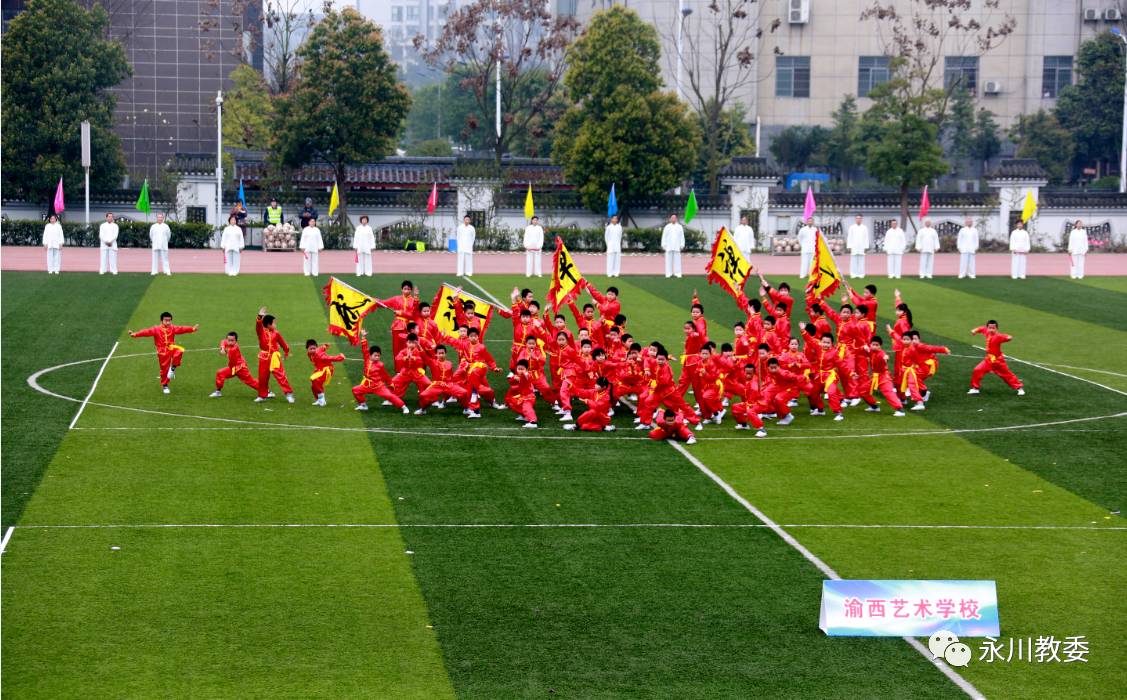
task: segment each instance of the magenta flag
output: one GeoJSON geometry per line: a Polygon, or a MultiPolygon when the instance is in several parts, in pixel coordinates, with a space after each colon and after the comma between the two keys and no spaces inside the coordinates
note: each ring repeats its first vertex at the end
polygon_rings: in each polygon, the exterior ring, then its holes
{"type": "Polygon", "coordinates": [[[928,194],[928,188],[925,184],[922,195],[919,212],[919,217],[921,220],[927,215],[930,208],[930,204],[928,194]]]}
{"type": "Polygon", "coordinates": [[[65,207],[64,200],[63,179],[60,177],[54,199],[53,204],[53,210],[56,214],[64,212],[65,207]]]}
{"type": "Polygon", "coordinates": [[[432,190],[428,198],[427,205],[427,214],[433,214],[437,205],[437,183],[435,182],[432,187],[432,190]]]}
{"type": "Polygon", "coordinates": [[[806,192],[806,198],[804,207],[803,218],[804,222],[812,216],[816,208],[816,205],[812,188],[808,188],[806,192]]]}

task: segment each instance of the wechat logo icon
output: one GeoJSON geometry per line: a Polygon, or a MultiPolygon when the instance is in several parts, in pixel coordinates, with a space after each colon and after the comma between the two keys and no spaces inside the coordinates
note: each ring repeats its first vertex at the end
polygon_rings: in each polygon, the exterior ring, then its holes
{"type": "Polygon", "coordinates": [[[972,654],[970,647],[960,641],[954,633],[946,630],[941,630],[936,632],[929,638],[928,647],[934,658],[942,658],[950,665],[956,667],[965,667],[969,664],[972,654]]]}

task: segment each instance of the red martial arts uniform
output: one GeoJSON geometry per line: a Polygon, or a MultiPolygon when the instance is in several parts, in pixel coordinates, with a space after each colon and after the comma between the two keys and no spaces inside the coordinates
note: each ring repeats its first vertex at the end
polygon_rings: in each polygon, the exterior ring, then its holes
{"type": "Polygon", "coordinates": [[[988,331],[985,326],[974,329],[973,333],[985,335],[986,341],[986,357],[972,370],[971,385],[974,389],[979,389],[983,378],[989,373],[993,373],[1000,377],[1007,385],[1016,390],[1023,388],[1023,383],[1009,368],[1002,349],[1002,344],[1010,341],[1013,337],[1001,333],[988,331]]]}
{"type": "Polygon", "coordinates": [[[872,295],[867,291],[863,297],[854,290],[850,288],[849,295],[851,301],[854,306],[862,305],[866,306],[866,312],[865,319],[871,322],[875,323],[877,316],[877,309],[878,301],[876,296],[872,295]]]}
{"type": "Polygon", "coordinates": [[[334,363],[343,362],[345,358],[345,354],[327,355],[328,344],[323,344],[315,348],[314,352],[309,356],[315,371],[310,375],[311,387],[314,398],[319,398],[324,391],[324,387],[329,384],[334,373],[334,363]]]}
{"type": "Polygon", "coordinates": [[[653,440],[664,440],[671,439],[681,441],[687,441],[693,437],[693,433],[686,425],[685,421],[681,415],[677,414],[671,421],[667,421],[663,413],[657,418],[657,423],[655,428],[649,432],[649,437],[653,440]]]}
{"type": "Polygon", "coordinates": [[[167,386],[170,380],[169,372],[179,366],[181,362],[184,348],[175,343],[175,335],[195,333],[195,328],[188,326],[169,325],[158,325],[132,333],[131,337],[135,338],[144,337],[152,337],[156,348],[160,377],[161,386],[167,386]]]}
{"type": "Polygon", "coordinates": [[[220,348],[225,354],[227,358],[227,366],[218,370],[216,374],[215,385],[217,391],[221,391],[226,381],[236,377],[256,392],[258,388],[257,382],[250,372],[237,342],[228,342],[225,338],[221,343],[220,348]]]}
{"type": "Polygon", "coordinates": [[[431,372],[430,383],[419,395],[419,408],[424,409],[436,401],[453,398],[464,408],[469,408],[469,392],[462,386],[454,381],[454,371],[452,363],[447,360],[439,361],[435,358],[428,358],[428,365],[431,372]]]}
{"type": "Polygon", "coordinates": [[[762,429],[764,424],[759,414],[769,412],[764,404],[763,398],[757,388],[755,377],[744,374],[741,381],[735,383],[737,393],[743,400],[731,405],[732,415],[738,424],[745,424],[749,423],[757,429],[762,429]]]}
{"type": "Polygon", "coordinates": [[[396,357],[405,345],[407,332],[406,327],[408,322],[415,321],[419,316],[419,298],[410,294],[406,295],[402,294],[390,298],[378,301],[379,304],[393,311],[394,317],[391,327],[392,346],[392,358],[396,357]]]}
{"type": "Polygon", "coordinates": [[[926,381],[937,372],[938,366],[935,354],[949,354],[949,349],[942,346],[935,346],[912,342],[906,343],[902,352],[902,363],[903,375],[900,386],[900,394],[910,396],[915,402],[923,402],[923,394],[927,393],[926,381]]]}
{"type": "Polygon", "coordinates": [[[495,399],[495,393],[488,381],[487,372],[499,369],[494,359],[481,342],[473,343],[470,338],[455,340],[451,345],[457,350],[459,358],[459,366],[454,378],[458,382],[471,394],[476,392],[480,398],[492,403],[495,399]]]}
{"type": "Polygon", "coordinates": [[[610,410],[612,397],[609,389],[596,387],[591,393],[586,402],[588,409],[577,418],[576,424],[579,430],[596,432],[602,431],[610,424],[611,420],[608,414],[610,410]]]}
{"type": "Polygon", "coordinates": [[[830,410],[834,413],[840,413],[843,395],[838,385],[839,380],[847,384],[850,380],[849,371],[843,358],[844,350],[841,346],[834,346],[828,349],[824,349],[819,346],[819,351],[816,359],[812,364],[812,370],[811,379],[814,385],[814,390],[809,396],[813,408],[819,410],[825,409],[821,394],[827,394],[830,410]]]}
{"type": "Polygon", "coordinates": [[[521,373],[517,372],[508,379],[510,387],[505,396],[505,404],[527,423],[538,423],[537,417],[534,408],[536,396],[532,378],[528,372],[521,373]]]}
{"type": "Polygon", "coordinates": [[[283,355],[288,358],[290,351],[289,346],[279,332],[274,329],[266,329],[262,322],[262,316],[258,316],[256,323],[256,330],[259,342],[260,350],[258,354],[258,387],[259,397],[266,398],[269,392],[269,381],[272,374],[279,386],[285,394],[291,394],[292,390],[282,363],[283,355]]]}
{"type": "Polygon", "coordinates": [[[897,395],[896,386],[890,373],[887,354],[882,351],[872,351],[870,347],[868,355],[871,378],[866,378],[868,382],[867,389],[860,397],[870,406],[877,406],[874,395],[878,390],[888,403],[894,410],[899,411],[903,408],[902,402],[897,395]]]}
{"type": "Polygon", "coordinates": [[[390,388],[391,378],[384,365],[381,361],[373,359],[369,352],[369,347],[366,337],[361,342],[361,348],[364,361],[364,376],[362,382],[353,388],[352,393],[358,404],[366,403],[366,396],[374,395],[391,403],[398,408],[402,408],[406,404],[390,388]]]}
{"type": "Polygon", "coordinates": [[[398,353],[395,363],[397,372],[391,381],[391,388],[394,393],[401,398],[405,395],[408,386],[414,384],[420,394],[429,386],[430,382],[425,373],[428,362],[428,354],[418,347],[413,349],[408,345],[398,353]]]}
{"type": "Polygon", "coordinates": [[[639,402],[638,409],[638,415],[643,424],[652,424],[655,412],[663,405],[669,409],[679,413],[689,422],[696,426],[701,420],[696,413],[685,401],[682,394],[674,382],[672,368],[667,364],[656,366],[653,376],[650,382],[650,389],[639,402]]]}

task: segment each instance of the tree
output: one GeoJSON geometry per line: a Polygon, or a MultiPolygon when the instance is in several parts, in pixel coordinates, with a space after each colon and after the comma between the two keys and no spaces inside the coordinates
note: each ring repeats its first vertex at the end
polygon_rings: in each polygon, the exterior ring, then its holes
{"type": "Polygon", "coordinates": [[[1001,142],[999,134],[999,128],[992,112],[984,108],[979,108],[976,118],[973,136],[967,150],[969,157],[984,164],[1001,152],[1001,142]]]}
{"type": "Polygon", "coordinates": [[[699,185],[711,182],[713,167],[719,162],[723,166],[731,162],[732,157],[754,154],[755,146],[748,124],[746,110],[742,103],[736,102],[732,107],[720,113],[718,122],[710,127],[705,114],[700,112],[696,114],[698,126],[702,134],[713,132],[712,141],[716,151],[711,151],[707,143],[703,144],[699,152],[696,165],[691,175],[693,182],[699,185]]]}
{"type": "Polygon", "coordinates": [[[1070,132],[1075,146],[1074,155],[1077,168],[1096,163],[1097,177],[1107,172],[1106,163],[1117,161],[1120,149],[1124,80],[1124,55],[1120,50],[1119,39],[1106,32],[1082,44],[1077,59],[1077,82],[1061,90],[1055,110],[1055,116],[1060,125],[1070,132]]]}
{"type": "MultiPolygon", "coordinates": [[[[269,150],[271,143],[271,129],[274,112],[274,104],[263,77],[249,65],[244,64],[236,67],[231,73],[232,89],[226,93],[223,106],[223,142],[226,147],[253,150],[269,150]]],[[[224,170],[232,179],[234,175],[233,160],[230,153],[224,153],[224,170]]]]}
{"type": "Polygon", "coordinates": [[[903,105],[929,109],[927,114],[917,113],[941,127],[947,114],[948,102],[956,91],[967,87],[962,79],[948,80],[945,74],[945,59],[950,56],[967,57],[980,57],[998,47],[1016,28],[1016,19],[1007,13],[999,13],[1000,0],[982,0],[982,11],[970,16],[971,0],[906,0],[885,5],[879,0],[874,0],[861,14],[860,19],[877,21],[877,30],[884,46],[884,53],[899,61],[896,71],[902,79],[897,92],[903,105]]]}
{"type": "Polygon", "coordinates": [[[1069,177],[1070,164],[1075,147],[1070,133],[1061,126],[1053,113],[1041,110],[1029,115],[1019,115],[1018,119],[1009,132],[1009,137],[1017,146],[1016,155],[1021,158],[1033,158],[1048,172],[1050,184],[1060,184],[1066,182],[1069,177]]]}
{"type": "Polygon", "coordinates": [[[985,169],[985,163],[1000,152],[1001,148],[997,124],[992,113],[984,108],[980,108],[976,114],[974,110],[973,98],[968,91],[961,89],[953,93],[949,116],[944,128],[950,148],[949,152],[952,159],[961,162],[971,162],[975,168],[985,169]]]}
{"type": "Polygon", "coordinates": [[[68,182],[71,193],[82,180],[80,122],[91,121],[91,188],[100,189],[118,188],[126,171],[120,139],[111,131],[115,100],[108,91],[132,73],[121,44],[107,39],[109,17],[101,7],[85,10],[72,0],[31,0],[22,13],[12,19],[3,37],[4,64],[2,74],[2,186],[6,196],[21,195],[33,200],[48,200],[61,176],[68,182]]]}
{"type": "Polygon", "coordinates": [[[625,214],[632,196],[663,192],[680,184],[695,162],[700,142],[698,129],[683,103],[670,94],[659,92],[660,74],[658,63],[660,49],[655,28],[640,19],[636,12],[617,5],[595,13],[569,54],[569,66],[564,81],[569,94],[583,96],[581,101],[568,109],[557,127],[552,153],[570,181],[576,183],[585,204],[594,211],[605,210],[607,194],[613,183],[620,206],[625,214]]]}
{"type": "Polygon", "coordinates": [[[823,151],[829,139],[830,131],[821,126],[791,126],[786,128],[773,138],[769,149],[776,162],[787,171],[803,171],[812,166],[824,164],[823,151]]]}
{"type": "MultiPolygon", "coordinates": [[[[908,194],[910,189],[920,188],[948,170],[937,136],[938,128],[925,117],[935,108],[902,99],[906,87],[901,84],[902,78],[894,78],[869,92],[874,103],[861,119],[858,153],[863,156],[866,170],[880,182],[898,188],[900,196],[901,224],[908,225],[908,194]]],[[[938,99],[932,94],[921,96],[919,100],[938,99]]]]}
{"type": "Polygon", "coordinates": [[[274,126],[276,158],[285,166],[294,167],[317,161],[326,162],[333,167],[340,194],[340,217],[347,222],[347,188],[346,165],[379,160],[393,150],[411,101],[407,90],[397,79],[396,68],[384,50],[380,28],[350,7],[340,12],[328,12],[298,52],[301,65],[298,77],[290,94],[278,99],[274,126]]]}
{"type": "Polygon", "coordinates": [[[849,180],[853,170],[859,165],[855,144],[859,137],[859,117],[854,96],[847,94],[843,99],[837,110],[832,113],[833,126],[830,130],[823,148],[826,166],[841,180],[849,180]]]}
{"type": "Polygon", "coordinates": [[[479,129],[499,166],[502,156],[530,134],[542,136],[546,133],[551,106],[559,90],[565,66],[564,59],[567,48],[578,30],[578,23],[573,16],[553,16],[549,0],[475,0],[449,16],[441,34],[430,47],[422,35],[415,37],[414,44],[428,63],[460,77],[459,86],[473,96],[475,109],[467,118],[467,127],[471,122],[473,131],[479,129]],[[496,74],[499,63],[501,76],[501,122],[499,135],[495,125],[496,74]]]}
{"type": "Polygon", "coordinates": [[[298,49],[315,25],[316,21],[311,8],[302,0],[267,0],[264,7],[263,26],[263,56],[264,70],[271,93],[276,95],[286,93],[290,90],[296,75],[298,66],[298,49]]]}
{"type": "Polygon", "coordinates": [[[411,156],[432,157],[448,157],[454,154],[450,142],[444,139],[431,139],[414,142],[407,151],[407,154],[411,156]]]}
{"type": "MultiPolygon", "coordinates": [[[[675,87],[684,92],[702,124],[703,138],[704,182],[711,193],[717,191],[719,173],[730,161],[732,154],[724,150],[724,123],[732,106],[758,78],[756,67],[756,52],[764,33],[760,20],[763,4],[754,0],[714,0],[683,19],[683,45],[677,42],[674,35],[666,36],[670,44],[682,46],[680,59],[684,68],[685,84],[675,87]]],[[[776,18],[767,28],[772,34],[782,23],[776,18]]]]}

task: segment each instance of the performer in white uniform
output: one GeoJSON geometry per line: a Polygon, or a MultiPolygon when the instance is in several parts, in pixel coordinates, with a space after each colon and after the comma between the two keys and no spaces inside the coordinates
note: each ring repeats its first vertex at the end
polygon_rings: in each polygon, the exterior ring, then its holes
{"type": "Polygon", "coordinates": [[[797,236],[800,247],[800,270],[798,276],[803,278],[808,277],[815,250],[817,229],[813,226],[814,221],[812,217],[807,219],[804,226],[799,229],[797,236]]]}
{"type": "Polygon", "coordinates": [[[457,227],[456,234],[457,264],[457,276],[473,277],[473,250],[476,237],[476,229],[470,222],[470,215],[464,215],[462,224],[457,227]]]}
{"type": "Polygon", "coordinates": [[[64,236],[62,227],[56,214],[51,214],[43,232],[43,244],[47,251],[47,274],[59,274],[61,270],[61,248],[64,244],[64,236]]]}
{"type": "Polygon", "coordinates": [[[236,216],[229,216],[228,224],[222,231],[220,246],[224,252],[225,264],[225,273],[229,276],[237,276],[240,268],[240,258],[241,250],[245,247],[245,243],[242,228],[238,226],[236,216]]]}
{"type": "Polygon", "coordinates": [[[972,218],[967,217],[963,228],[959,230],[957,237],[957,247],[960,257],[959,278],[961,279],[969,276],[972,280],[976,277],[975,270],[975,255],[979,245],[979,231],[974,227],[972,218]]]}
{"type": "Polygon", "coordinates": [[[673,277],[682,278],[681,253],[685,245],[684,230],[679,222],[676,214],[670,216],[669,221],[663,228],[661,246],[665,254],[665,278],[673,277]]]}
{"type": "Polygon", "coordinates": [[[606,247],[606,276],[611,277],[620,277],[623,232],[618,215],[613,215],[604,230],[604,236],[606,247]]]}
{"type": "Polygon", "coordinates": [[[372,257],[375,246],[374,232],[369,224],[369,218],[366,214],[359,217],[360,225],[354,230],[353,247],[356,252],[356,276],[372,276],[372,257]]]}
{"type": "Polygon", "coordinates": [[[738,248],[745,258],[749,260],[752,252],[755,246],[755,233],[753,229],[749,224],[749,220],[747,216],[742,216],[739,223],[732,234],[738,248]]]}
{"type": "Polygon", "coordinates": [[[100,225],[99,230],[100,252],[100,263],[99,274],[104,274],[108,270],[114,275],[118,274],[117,262],[119,226],[114,221],[113,213],[107,213],[105,222],[100,225]]]}
{"type": "Polygon", "coordinates": [[[900,226],[898,220],[893,220],[885,235],[883,242],[883,249],[887,256],[888,278],[893,279],[901,279],[902,259],[907,246],[905,232],[900,226]]]}
{"type": "Polygon", "coordinates": [[[315,218],[311,218],[308,226],[302,229],[299,246],[303,253],[303,275],[308,276],[319,276],[318,256],[320,251],[324,249],[322,235],[315,218]]]}
{"type": "Polygon", "coordinates": [[[933,278],[934,262],[934,257],[940,246],[938,235],[936,230],[932,228],[930,219],[925,219],[923,228],[918,230],[915,242],[915,248],[920,254],[920,260],[919,275],[920,279],[929,279],[933,278]]]}
{"type": "Polygon", "coordinates": [[[526,254],[526,277],[531,277],[534,273],[538,277],[542,277],[542,251],[544,240],[544,230],[539,224],[538,216],[533,216],[524,232],[523,244],[526,254]]]}
{"type": "Polygon", "coordinates": [[[1027,260],[1031,245],[1029,233],[1025,230],[1023,222],[1019,220],[1010,235],[1009,246],[1011,253],[1011,279],[1026,279],[1027,260]]]}
{"type": "Polygon", "coordinates": [[[855,218],[855,223],[850,226],[847,233],[846,246],[850,252],[850,278],[863,278],[865,274],[865,254],[871,243],[871,239],[868,227],[862,223],[862,216],[858,214],[855,218]]]}
{"type": "Polygon", "coordinates": [[[1086,230],[1082,225],[1082,221],[1077,220],[1069,233],[1067,245],[1071,260],[1070,271],[1070,277],[1074,279],[1083,279],[1085,257],[1089,247],[1089,242],[1086,230]]]}
{"type": "Polygon", "coordinates": [[[158,272],[158,268],[162,268],[165,275],[171,275],[169,257],[169,245],[171,234],[170,228],[164,221],[165,217],[163,213],[157,213],[156,222],[150,228],[149,232],[152,254],[151,275],[156,276],[158,272]]]}

